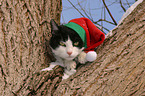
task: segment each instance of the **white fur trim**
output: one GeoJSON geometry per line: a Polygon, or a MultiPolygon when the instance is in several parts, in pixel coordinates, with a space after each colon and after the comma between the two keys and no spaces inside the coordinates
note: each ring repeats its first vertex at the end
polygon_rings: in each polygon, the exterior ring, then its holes
{"type": "Polygon", "coordinates": [[[96,60],[97,56],[96,52],[92,51],[89,51],[86,56],[86,60],[91,62],[95,60],[96,60]]]}

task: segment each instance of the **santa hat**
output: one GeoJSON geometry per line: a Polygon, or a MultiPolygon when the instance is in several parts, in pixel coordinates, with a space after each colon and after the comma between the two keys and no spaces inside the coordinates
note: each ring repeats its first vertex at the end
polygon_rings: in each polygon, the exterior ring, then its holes
{"type": "Polygon", "coordinates": [[[78,33],[78,34],[81,38],[83,40],[85,49],[84,50],[87,54],[86,59],[89,61],[93,61],[95,60],[97,56],[96,52],[94,52],[94,49],[102,43],[103,43],[103,42],[105,38],[105,34],[98,29],[88,18],[79,18],[71,20],[70,20],[68,24],[66,24],[64,25],[72,29],[78,33]]]}

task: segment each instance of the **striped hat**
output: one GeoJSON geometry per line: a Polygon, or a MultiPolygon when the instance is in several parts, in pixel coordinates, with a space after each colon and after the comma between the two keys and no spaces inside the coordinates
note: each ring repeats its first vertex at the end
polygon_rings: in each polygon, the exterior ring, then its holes
{"type": "MultiPolygon", "coordinates": [[[[70,20],[68,24],[66,24],[64,25],[72,29],[78,33],[78,34],[81,38],[83,40],[85,49],[84,50],[86,53],[94,51],[94,49],[102,43],[103,43],[103,42],[105,38],[105,34],[98,29],[88,18],[76,18],[78,19],[74,19],[70,20]]],[[[97,58],[93,57],[91,57],[95,59],[97,58]]],[[[90,61],[92,61],[91,59],[90,61]]],[[[93,54],[94,56],[94,53],[93,54]]]]}

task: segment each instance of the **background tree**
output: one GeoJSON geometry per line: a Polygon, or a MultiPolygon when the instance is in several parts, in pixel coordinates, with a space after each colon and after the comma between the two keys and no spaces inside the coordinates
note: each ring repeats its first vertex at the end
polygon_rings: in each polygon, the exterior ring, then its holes
{"type": "Polygon", "coordinates": [[[90,64],[86,64],[86,65],[81,67],[78,69],[76,74],[72,76],[68,79],[61,82],[53,95],[56,96],[60,95],[63,96],[144,96],[145,94],[145,41],[145,6],[145,0],[143,0],[143,2],[137,6],[133,12],[125,19],[124,19],[122,23],[112,31],[112,36],[106,38],[104,43],[97,48],[98,57],[96,61],[90,64]]]}
{"type": "MultiPolygon", "coordinates": [[[[50,33],[50,27],[49,23],[50,19],[54,19],[59,23],[60,19],[60,15],[62,8],[61,0],[1,0],[0,3],[0,56],[0,95],[3,96],[7,96],[18,95],[25,96],[29,94],[35,94],[36,89],[38,91],[37,87],[32,84],[36,84],[38,82],[29,82],[35,77],[33,77],[35,72],[40,71],[41,66],[45,65],[46,67],[49,64],[51,57],[47,57],[45,48],[46,48],[45,44],[45,40],[49,40],[51,34],[50,33]],[[29,83],[27,87],[26,86],[26,82],[28,82],[29,83]],[[29,88],[29,84],[33,86],[29,88]]],[[[37,79],[36,77],[35,80],[37,79]]]]}
{"type": "Polygon", "coordinates": [[[1,87],[0,91],[0,95],[5,96],[17,95],[28,96],[61,96],[78,96],[96,96],[101,95],[106,96],[130,95],[134,95],[138,96],[145,95],[145,77],[144,79],[145,71],[145,54],[145,37],[144,23],[145,11],[145,1],[142,2],[117,28],[112,31],[113,35],[107,38],[103,44],[97,48],[98,57],[96,61],[90,64],[91,63],[81,66],[77,69],[77,73],[73,75],[68,79],[61,82],[63,69],[57,65],[53,71],[45,72],[40,72],[41,69],[49,65],[49,61],[53,61],[50,52],[47,41],[49,40],[51,34],[49,33],[50,28],[49,21],[52,18],[56,19],[58,23],[61,9],[61,4],[60,0],[56,1],[56,0],[46,1],[41,0],[25,1],[15,1],[3,0],[0,4],[0,15],[1,19],[0,24],[0,69],[0,83],[1,87]]]}
{"type": "Polygon", "coordinates": [[[134,5],[135,0],[104,0],[72,0],[74,1],[68,0],[62,0],[65,2],[69,2],[63,4],[63,8],[61,20],[62,23],[66,23],[68,17],[70,20],[72,16],[67,16],[67,13],[73,15],[74,11],[75,12],[76,18],[81,17],[86,17],[88,18],[105,33],[107,33],[115,27],[123,14],[133,3],[134,5]],[[66,16],[67,18],[65,18],[66,16]],[[120,15],[117,15],[118,14],[120,15]]]}

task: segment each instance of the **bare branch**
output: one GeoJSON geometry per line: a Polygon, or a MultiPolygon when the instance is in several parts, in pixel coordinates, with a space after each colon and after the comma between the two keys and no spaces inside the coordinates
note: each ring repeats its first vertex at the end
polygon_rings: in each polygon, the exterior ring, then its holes
{"type": "Polygon", "coordinates": [[[130,5],[128,1],[129,0],[126,0],[127,3],[130,8],[130,5]]]}
{"type": "MultiPolygon", "coordinates": [[[[92,10],[98,10],[106,7],[102,6],[102,7],[91,9],[92,10]]],[[[118,2],[115,1],[110,4],[106,6],[108,6],[108,7],[113,5],[114,4],[118,2]]]]}
{"type": "Polygon", "coordinates": [[[80,13],[84,18],[85,16],[79,11],[80,10],[76,8],[73,3],[69,0],[67,1],[80,13]]]}
{"type": "Polygon", "coordinates": [[[88,10],[89,9],[88,13],[90,16],[90,18],[93,18],[90,10],[91,10],[90,4],[89,2],[88,8],[89,6],[88,10]]]}
{"type": "Polygon", "coordinates": [[[116,25],[112,22],[108,21],[105,19],[100,19],[94,23],[97,23],[101,21],[104,21],[111,24],[116,25]]]}
{"type": "MultiPolygon", "coordinates": [[[[103,19],[103,9],[105,8],[102,8],[101,13],[101,19],[103,19]]],[[[103,26],[103,22],[101,20],[101,26],[103,26]]],[[[102,30],[104,29],[102,28],[101,28],[102,30]]]]}
{"type": "Polygon", "coordinates": [[[120,4],[122,9],[123,9],[124,12],[126,12],[126,10],[123,5],[122,2],[122,0],[120,0],[120,4]]]}
{"type": "Polygon", "coordinates": [[[100,24],[97,23],[97,22],[93,22],[94,24],[97,24],[98,26],[101,26],[101,28],[97,27],[99,29],[106,35],[106,32],[103,31],[103,30],[101,29],[102,27],[105,30],[109,32],[110,30],[105,27],[100,25],[100,24]]]}
{"type": "Polygon", "coordinates": [[[86,10],[81,6],[79,1],[78,0],[78,4],[81,9],[87,17],[88,18],[91,20],[92,20],[88,14],[87,15],[87,10],[86,10]]]}
{"type": "Polygon", "coordinates": [[[117,24],[117,23],[112,15],[105,2],[105,0],[102,0],[104,5],[108,12],[113,21],[116,26],[117,24]]]}
{"type": "MultiPolygon", "coordinates": [[[[63,8],[66,8],[62,10],[68,10],[74,8],[73,6],[70,7],[69,5],[69,7],[63,6],[63,8]]],[[[80,1],[80,3],[82,3],[86,1],[87,0],[84,0],[80,1]]],[[[72,4],[75,6],[78,6],[78,4],[74,4],[76,5],[72,4]]]]}

